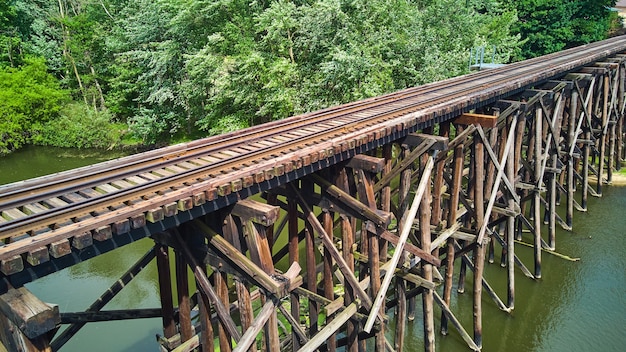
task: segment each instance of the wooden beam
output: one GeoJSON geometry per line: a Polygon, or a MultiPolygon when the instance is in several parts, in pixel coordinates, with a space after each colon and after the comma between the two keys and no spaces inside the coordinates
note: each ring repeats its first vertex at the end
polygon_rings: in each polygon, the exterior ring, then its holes
{"type": "Polygon", "coordinates": [[[242,336],[237,345],[233,350],[233,352],[240,352],[247,351],[249,348],[255,341],[257,335],[263,327],[274,311],[275,313],[276,306],[272,300],[267,300],[261,311],[257,316],[253,323],[245,332],[242,336]]]}
{"type": "Polygon", "coordinates": [[[140,309],[112,310],[105,311],[79,312],[66,312],[60,314],[61,324],[71,324],[95,322],[122,320],[127,320],[151,318],[160,318],[162,315],[162,308],[142,308],[140,309]]]}
{"type": "Polygon", "coordinates": [[[446,137],[433,135],[422,133],[409,133],[404,139],[401,143],[411,146],[418,146],[427,141],[433,142],[431,146],[430,145],[430,150],[447,150],[448,146],[449,139],[446,137]]]}
{"type": "Polygon", "coordinates": [[[355,277],[354,272],[350,269],[340,253],[332,241],[329,234],[327,234],[323,227],[310,208],[300,193],[293,184],[290,183],[291,189],[296,196],[298,201],[306,216],[308,221],[313,227],[313,228],[318,234],[324,245],[329,251],[337,263],[338,266],[343,274],[346,281],[363,301],[367,309],[371,308],[372,302],[370,298],[360,286],[355,277]]]}
{"type": "Polygon", "coordinates": [[[243,219],[252,221],[261,225],[268,226],[274,223],[278,219],[280,211],[280,207],[266,204],[250,199],[245,199],[236,203],[233,209],[232,213],[237,216],[243,219]]]}
{"type": "Polygon", "coordinates": [[[32,339],[44,334],[56,328],[61,321],[58,306],[45,303],[40,300],[28,290],[24,286],[16,289],[12,288],[0,296],[0,312],[18,327],[23,334],[32,339]]]}
{"type": "Polygon", "coordinates": [[[378,173],[383,171],[385,164],[385,159],[366,155],[364,154],[359,154],[350,159],[346,166],[355,169],[359,169],[375,173],[378,173]]]}
{"type": "Polygon", "coordinates": [[[498,116],[491,115],[487,115],[471,113],[465,113],[460,116],[456,118],[453,122],[457,124],[468,125],[480,125],[484,128],[493,128],[497,126],[498,116]]]}
{"type": "Polygon", "coordinates": [[[320,346],[347,321],[354,316],[357,311],[358,307],[358,299],[347,307],[340,313],[336,315],[334,319],[329,323],[317,334],[302,347],[298,352],[312,352],[317,350],[319,346],[320,346]]]}
{"type": "Polygon", "coordinates": [[[210,227],[198,220],[193,220],[192,225],[204,235],[209,241],[211,248],[220,253],[226,259],[233,264],[232,267],[241,273],[245,274],[253,283],[267,291],[280,297],[285,289],[254,263],[221,236],[214,232],[210,227]]]}
{"type": "Polygon", "coordinates": [[[384,302],[387,290],[391,282],[395,268],[399,261],[406,241],[412,228],[412,223],[416,216],[425,190],[427,186],[430,186],[430,175],[434,165],[433,157],[430,156],[423,173],[412,204],[409,210],[409,213],[400,234],[399,242],[390,263],[390,267],[393,269],[386,272],[383,282],[378,293],[367,321],[363,330],[369,333],[373,326],[377,313],[384,302]]]}

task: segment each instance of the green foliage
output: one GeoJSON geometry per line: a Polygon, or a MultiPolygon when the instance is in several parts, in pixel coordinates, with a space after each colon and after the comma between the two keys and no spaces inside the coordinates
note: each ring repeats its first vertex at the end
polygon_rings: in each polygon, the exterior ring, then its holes
{"type": "Polygon", "coordinates": [[[497,46],[497,62],[534,56],[603,38],[614,18],[610,18],[605,7],[613,5],[615,0],[522,0],[514,2],[501,0],[104,0],[0,0],[0,67],[27,67],[26,61],[31,55],[44,58],[39,67],[53,74],[80,104],[73,104],[64,110],[61,117],[52,121],[5,108],[2,127],[4,150],[14,148],[28,141],[32,128],[37,127],[37,143],[84,146],[95,145],[98,139],[106,146],[116,139],[105,125],[114,122],[127,122],[129,133],[123,138],[134,138],[148,144],[188,135],[223,133],[309,111],[377,95],[466,73],[470,48],[497,46]],[[81,134],[72,138],[69,133],[81,134]]]}
{"type": "Polygon", "coordinates": [[[524,59],[543,55],[572,47],[607,38],[611,24],[611,13],[608,7],[615,6],[616,0],[521,0],[519,1],[509,2],[509,6],[516,9],[520,20],[512,26],[513,31],[520,33],[524,42],[516,59],[524,59]]]}
{"type": "Polygon", "coordinates": [[[68,99],[67,92],[59,88],[58,81],[52,76],[47,73],[45,64],[43,59],[26,58],[24,65],[18,68],[9,68],[0,69],[0,154],[9,152],[29,142],[31,135],[30,130],[33,125],[47,122],[57,116],[62,106],[68,99]]]}
{"type": "Polygon", "coordinates": [[[111,123],[112,119],[111,113],[105,110],[99,111],[82,103],[73,103],[65,106],[60,112],[58,117],[35,125],[32,129],[33,131],[32,144],[47,145],[59,147],[90,148],[107,148],[119,142],[120,138],[120,134],[119,127],[111,123]]]}

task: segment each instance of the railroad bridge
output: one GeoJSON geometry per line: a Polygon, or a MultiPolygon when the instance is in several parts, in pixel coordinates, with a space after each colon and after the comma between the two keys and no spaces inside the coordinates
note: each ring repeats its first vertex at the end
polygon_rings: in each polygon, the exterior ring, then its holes
{"type": "Polygon", "coordinates": [[[506,314],[514,309],[516,272],[534,280],[541,277],[542,252],[556,250],[556,226],[571,229],[574,213],[587,210],[587,196],[599,196],[625,158],[624,131],[626,37],[618,37],[537,58],[225,134],[0,187],[0,279],[0,340],[9,351],[57,351],[87,322],[161,316],[164,335],[158,340],[163,351],[213,351],[215,342],[221,351],[348,350],[403,351],[406,320],[416,314],[423,315],[425,350],[434,351],[435,331],[458,333],[472,351],[482,348],[482,303],[491,300],[506,314]],[[153,238],[154,246],[84,312],[60,312],[57,305],[43,302],[22,285],[145,237],[153,238]],[[150,261],[157,261],[161,307],[108,312],[101,309],[150,261]],[[471,285],[473,324],[462,326],[450,304],[454,277],[458,275],[459,292],[471,285]],[[483,272],[485,263],[499,260],[509,280],[505,291],[494,290],[483,272]],[[535,260],[525,263],[516,256],[516,245],[532,246],[535,260]],[[395,331],[389,333],[389,310],[394,310],[395,331]]]}

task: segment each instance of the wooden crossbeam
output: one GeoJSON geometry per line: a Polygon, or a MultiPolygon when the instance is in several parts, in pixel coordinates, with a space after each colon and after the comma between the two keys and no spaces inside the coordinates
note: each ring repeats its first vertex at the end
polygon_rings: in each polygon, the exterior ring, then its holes
{"type": "Polygon", "coordinates": [[[498,116],[492,115],[488,115],[472,113],[465,113],[460,116],[456,118],[453,122],[457,124],[468,125],[479,125],[485,128],[493,128],[497,126],[498,116]]]}
{"type": "Polygon", "coordinates": [[[0,296],[0,312],[18,327],[21,332],[29,338],[33,339],[46,333],[56,328],[61,321],[58,305],[53,305],[45,303],[40,300],[25,287],[16,288],[12,288],[0,296]]]}

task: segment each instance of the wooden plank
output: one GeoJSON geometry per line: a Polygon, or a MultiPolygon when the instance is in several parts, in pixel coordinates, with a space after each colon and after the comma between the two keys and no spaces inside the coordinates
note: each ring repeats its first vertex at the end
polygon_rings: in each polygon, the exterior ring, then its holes
{"type": "Polygon", "coordinates": [[[252,324],[245,332],[242,336],[237,345],[233,350],[233,352],[240,352],[247,351],[250,347],[255,341],[257,335],[263,327],[273,313],[275,313],[276,306],[272,300],[267,300],[267,301],[261,310],[252,324]]]}
{"type": "Polygon", "coordinates": [[[407,135],[403,141],[403,144],[406,144],[410,146],[418,146],[427,141],[433,142],[431,146],[430,145],[431,150],[446,150],[448,147],[449,138],[441,136],[432,135],[423,133],[412,133],[407,135]]]}
{"type": "Polygon", "coordinates": [[[212,248],[233,263],[233,267],[250,278],[254,284],[280,297],[283,288],[259,267],[231,244],[200,221],[193,221],[193,226],[201,232],[208,240],[212,248]]]}
{"type": "MultiPolygon", "coordinates": [[[[436,266],[441,266],[441,260],[430,253],[416,246],[409,242],[405,242],[403,250],[408,252],[436,266]]],[[[400,240],[399,236],[395,234],[385,230],[379,232],[379,236],[384,239],[397,246],[400,240]]],[[[431,251],[434,249],[431,245],[431,251]]]]}
{"type": "Polygon", "coordinates": [[[0,296],[0,311],[19,328],[21,332],[29,338],[33,339],[55,329],[61,320],[58,306],[45,303],[40,300],[23,286],[17,289],[11,288],[5,293],[0,296]]]}
{"type": "Polygon", "coordinates": [[[3,211],[2,212],[2,217],[6,219],[7,220],[15,220],[27,217],[28,215],[18,209],[14,208],[10,209],[7,209],[3,211]]]}
{"type": "Polygon", "coordinates": [[[334,333],[345,323],[354,316],[357,311],[358,307],[358,300],[357,300],[344,309],[341,313],[336,315],[333,320],[329,323],[318,333],[303,346],[298,352],[311,352],[316,351],[321,345],[325,343],[328,338],[334,333]]]}
{"type": "Polygon", "coordinates": [[[375,173],[383,172],[382,171],[385,165],[385,159],[381,158],[374,157],[362,154],[359,154],[350,159],[346,166],[354,169],[358,169],[375,173]]]}
{"type": "Polygon", "coordinates": [[[321,185],[328,196],[338,203],[344,204],[366,219],[371,221],[379,227],[386,228],[391,222],[391,214],[392,213],[370,208],[370,207],[346,192],[337,187],[318,175],[315,174],[310,176],[317,184],[321,185]]]}
{"type": "Polygon", "coordinates": [[[491,115],[487,115],[471,113],[465,113],[460,116],[456,118],[453,122],[457,124],[468,125],[480,125],[484,128],[493,128],[497,126],[498,116],[491,115]]]}
{"type": "Polygon", "coordinates": [[[238,202],[233,208],[233,214],[245,220],[249,220],[262,225],[267,226],[274,224],[278,218],[280,213],[280,207],[266,204],[250,199],[245,199],[238,202]]]}

